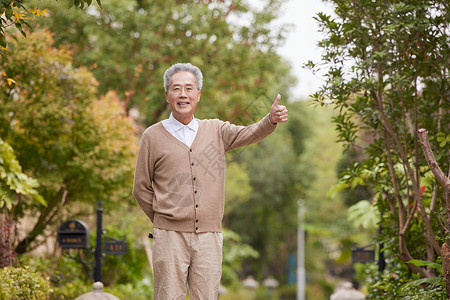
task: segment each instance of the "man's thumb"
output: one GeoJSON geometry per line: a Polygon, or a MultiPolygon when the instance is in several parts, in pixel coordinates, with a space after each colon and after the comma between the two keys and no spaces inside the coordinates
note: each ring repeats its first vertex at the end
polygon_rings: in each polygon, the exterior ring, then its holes
{"type": "Polygon", "coordinates": [[[272,106],[278,106],[280,102],[281,98],[281,96],[282,95],[278,94],[272,106]]]}

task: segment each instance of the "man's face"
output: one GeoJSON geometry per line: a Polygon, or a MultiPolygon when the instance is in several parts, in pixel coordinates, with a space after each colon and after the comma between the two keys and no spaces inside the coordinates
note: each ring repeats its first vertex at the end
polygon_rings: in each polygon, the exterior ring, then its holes
{"type": "Polygon", "coordinates": [[[175,73],[172,77],[169,85],[168,90],[165,94],[166,100],[169,104],[171,108],[173,116],[180,122],[186,125],[192,120],[195,109],[200,99],[201,92],[198,88],[196,80],[193,74],[186,71],[175,73]]]}

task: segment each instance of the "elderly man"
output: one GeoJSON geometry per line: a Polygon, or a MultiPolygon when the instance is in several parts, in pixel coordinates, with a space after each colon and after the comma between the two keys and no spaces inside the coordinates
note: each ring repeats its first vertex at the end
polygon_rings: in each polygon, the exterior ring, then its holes
{"type": "Polygon", "coordinates": [[[154,294],[155,299],[185,299],[188,285],[190,299],[217,299],[221,275],[223,237],[221,233],[221,225],[224,209],[224,188],[225,152],[247,145],[259,142],[274,131],[278,123],[287,122],[288,112],[285,106],[279,104],[281,96],[277,96],[271,108],[270,113],[257,123],[247,126],[238,126],[215,119],[201,120],[194,118],[194,112],[201,95],[203,79],[200,69],[188,63],[177,63],[166,70],[164,77],[165,98],[172,110],[170,117],[147,128],[142,136],[137,161],[133,189],[133,195],[153,224],[153,248],[154,294]]]}

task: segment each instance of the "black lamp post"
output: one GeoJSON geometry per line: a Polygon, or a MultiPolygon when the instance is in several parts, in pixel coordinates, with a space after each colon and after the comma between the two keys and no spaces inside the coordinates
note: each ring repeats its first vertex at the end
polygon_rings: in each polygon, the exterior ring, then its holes
{"type": "Polygon", "coordinates": [[[98,201],[97,216],[97,234],[96,238],[95,259],[94,279],[94,283],[95,282],[101,281],[101,267],[102,247],[102,235],[103,231],[102,226],[102,215],[103,211],[102,206],[102,201],[98,201]]]}
{"type": "MultiPolygon", "coordinates": [[[[380,272],[384,271],[385,267],[386,267],[386,263],[385,261],[383,247],[384,249],[384,243],[382,242],[380,242],[379,247],[378,266],[378,271],[380,272]]],[[[382,229],[382,224],[383,214],[381,211],[380,216],[379,234],[381,237],[382,229]]]]}

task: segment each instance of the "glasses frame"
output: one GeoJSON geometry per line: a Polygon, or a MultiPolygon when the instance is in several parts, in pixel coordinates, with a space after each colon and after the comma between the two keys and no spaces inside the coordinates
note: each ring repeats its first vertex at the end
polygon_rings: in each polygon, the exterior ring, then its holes
{"type": "Polygon", "coordinates": [[[185,93],[190,96],[195,94],[199,89],[197,87],[190,85],[184,86],[178,85],[173,86],[169,87],[169,93],[171,93],[173,95],[181,95],[182,91],[184,90],[185,93]]]}

